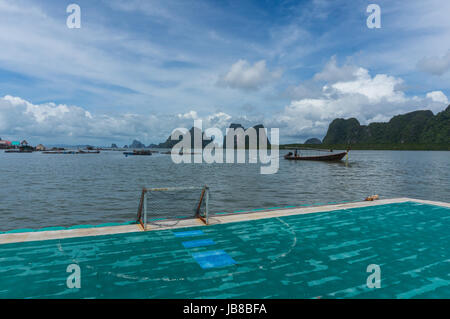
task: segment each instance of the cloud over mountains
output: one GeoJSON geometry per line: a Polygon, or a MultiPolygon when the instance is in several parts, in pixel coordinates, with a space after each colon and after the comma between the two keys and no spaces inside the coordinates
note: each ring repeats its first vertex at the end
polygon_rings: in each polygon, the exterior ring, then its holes
{"type": "Polygon", "coordinates": [[[448,105],[448,99],[442,91],[435,91],[429,92],[424,96],[416,96],[408,97],[402,89],[404,83],[403,79],[385,74],[370,75],[370,71],[364,68],[346,64],[342,66],[338,66],[333,56],[323,70],[313,76],[313,79],[307,82],[311,92],[316,92],[315,95],[292,100],[277,117],[273,119],[272,125],[286,128],[283,133],[287,135],[305,138],[312,135],[323,136],[330,122],[336,118],[341,118],[355,117],[363,124],[376,121],[386,121],[395,115],[419,109],[429,109],[436,113],[440,111],[448,105]]]}
{"type": "Polygon", "coordinates": [[[402,90],[404,82],[401,78],[384,74],[371,75],[369,71],[362,67],[347,64],[339,66],[333,56],[323,69],[306,81],[312,92],[311,96],[294,98],[279,112],[263,118],[256,116],[233,116],[224,111],[199,112],[192,110],[172,116],[165,114],[148,114],[126,113],[114,115],[92,113],[81,107],[52,103],[34,104],[19,97],[6,96],[0,99],[0,134],[20,137],[36,136],[49,140],[56,136],[65,139],[101,139],[107,141],[125,141],[137,137],[147,144],[161,140],[175,128],[181,127],[190,128],[195,120],[202,120],[204,129],[208,127],[217,127],[223,130],[232,122],[242,123],[248,126],[262,122],[267,127],[278,127],[282,138],[291,137],[302,139],[312,136],[320,137],[324,135],[330,122],[336,118],[355,117],[363,124],[375,121],[386,121],[395,115],[419,109],[429,109],[437,113],[447,106],[449,102],[447,96],[441,91],[431,91],[422,96],[408,97],[402,90]]]}
{"type": "Polygon", "coordinates": [[[218,85],[237,89],[250,90],[256,90],[276,79],[280,78],[282,74],[282,70],[270,71],[267,68],[265,60],[256,61],[252,66],[248,61],[240,59],[232,65],[229,71],[223,76],[219,78],[218,85]]]}
{"type": "Polygon", "coordinates": [[[269,1],[218,2],[203,0],[193,2],[155,0],[151,1],[131,0],[80,1],[82,29],[68,29],[65,25],[67,4],[59,1],[1,0],[0,8],[0,136],[27,140],[100,144],[129,143],[130,139],[138,138],[147,144],[164,140],[173,127],[191,127],[194,119],[202,119],[205,126],[227,127],[230,122],[242,123],[246,128],[260,122],[267,127],[279,127],[282,141],[289,142],[301,141],[312,135],[323,136],[330,121],[336,117],[357,117],[361,122],[386,120],[393,115],[418,109],[442,110],[447,104],[450,87],[450,54],[448,42],[442,40],[450,37],[449,1],[438,0],[410,0],[407,5],[390,0],[382,2],[383,28],[373,31],[366,27],[366,0],[299,1],[283,5],[269,1]]]}
{"type": "Polygon", "coordinates": [[[440,76],[449,71],[450,69],[450,50],[448,50],[446,54],[444,56],[440,57],[439,56],[425,57],[419,61],[417,65],[419,69],[423,71],[431,74],[440,76]]]}

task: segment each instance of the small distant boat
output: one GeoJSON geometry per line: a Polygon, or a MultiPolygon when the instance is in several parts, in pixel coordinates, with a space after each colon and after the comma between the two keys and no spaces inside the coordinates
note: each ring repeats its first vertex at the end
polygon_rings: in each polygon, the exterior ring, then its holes
{"type": "MultiPolygon", "coordinates": [[[[193,155],[200,154],[202,153],[196,152],[186,152],[180,151],[179,150],[178,155],[193,155]]],[[[173,153],[173,154],[177,154],[176,152],[168,151],[164,151],[166,152],[161,152],[161,154],[170,155],[173,153]]]]}
{"type": "Polygon", "coordinates": [[[135,150],[132,152],[124,152],[122,153],[126,156],[124,157],[131,156],[148,156],[152,155],[152,151],[148,150],[135,150]]]}
{"type": "Polygon", "coordinates": [[[73,151],[69,151],[57,150],[55,151],[43,151],[42,154],[75,154],[75,152],[73,151]]]}
{"type": "Polygon", "coordinates": [[[76,154],[76,152],[74,151],[46,151],[42,152],[42,154],[76,154]]]}
{"type": "Polygon", "coordinates": [[[93,151],[85,151],[81,150],[77,151],[69,150],[56,150],[54,151],[44,151],[41,153],[46,154],[83,154],[99,154],[100,152],[99,150],[93,151]]]}
{"type": "Polygon", "coordinates": [[[349,152],[342,152],[334,154],[319,155],[311,156],[305,156],[299,155],[295,156],[292,152],[290,152],[283,157],[287,160],[299,160],[320,161],[339,161],[343,159],[347,154],[349,152]]]}
{"type": "Polygon", "coordinates": [[[9,150],[5,150],[5,153],[32,153],[33,151],[34,150],[24,149],[11,149],[9,150]]]}

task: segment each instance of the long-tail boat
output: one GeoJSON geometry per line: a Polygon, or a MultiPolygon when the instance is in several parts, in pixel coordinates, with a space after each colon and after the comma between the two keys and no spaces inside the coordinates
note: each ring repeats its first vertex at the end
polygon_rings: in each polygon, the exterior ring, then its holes
{"type": "Polygon", "coordinates": [[[296,150],[295,148],[295,153],[290,152],[283,157],[287,160],[298,160],[321,161],[339,161],[343,159],[348,153],[348,150],[344,152],[334,153],[333,154],[333,150],[326,150],[320,149],[308,148],[305,150],[312,150],[320,152],[327,152],[327,154],[323,154],[311,155],[302,154],[302,152],[297,152],[297,150],[302,150],[301,148],[297,148],[296,150]]]}
{"type": "Polygon", "coordinates": [[[143,156],[148,156],[152,155],[152,151],[148,150],[134,150],[131,152],[124,152],[122,153],[126,156],[124,157],[130,156],[134,156],[138,155],[143,156]]]}

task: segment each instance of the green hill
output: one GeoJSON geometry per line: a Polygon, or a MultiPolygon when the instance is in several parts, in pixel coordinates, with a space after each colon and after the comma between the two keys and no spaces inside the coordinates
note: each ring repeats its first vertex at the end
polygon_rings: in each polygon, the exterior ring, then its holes
{"type": "MultiPolygon", "coordinates": [[[[188,134],[184,134],[177,139],[171,139],[171,136],[168,137],[165,142],[161,143],[157,145],[153,144],[148,147],[159,148],[172,148],[186,136],[188,134]]],[[[191,148],[194,148],[194,134],[195,134],[202,137],[204,133],[198,128],[194,127],[192,127],[189,131],[191,142],[191,148]]],[[[203,148],[211,142],[211,138],[204,138],[206,139],[202,139],[202,148],[203,148]]]]}
{"type": "Polygon", "coordinates": [[[331,145],[336,144],[341,144],[345,145],[352,144],[398,144],[402,145],[421,144],[431,144],[450,145],[450,104],[445,110],[435,115],[430,110],[421,110],[395,116],[388,122],[382,123],[371,123],[368,125],[360,125],[359,121],[355,118],[345,119],[336,119],[330,124],[326,135],[323,140],[323,144],[331,145]]]}
{"type": "MultiPolygon", "coordinates": [[[[256,135],[256,148],[260,149],[259,148],[260,144],[260,134],[262,138],[266,140],[266,144],[269,149],[271,146],[270,142],[268,138],[264,129],[264,126],[261,124],[259,124],[252,127],[255,129],[256,135]]],[[[245,133],[246,130],[241,124],[231,123],[229,127],[228,135],[229,134],[233,134],[234,130],[241,128],[245,133]]],[[[226,148],[232,148],[232,146],[227,144],[227,136],[224,136],[223,141],[223,147],[226,148]]],[[[249,149],[250,148],[249,137],[245,135],[245,149],[249,149]]],[[[238,143],[237,136],[235,135],[233,136],[232,136],[234,141],[233,143],[235,150],[238,146],[238,143]]]]}

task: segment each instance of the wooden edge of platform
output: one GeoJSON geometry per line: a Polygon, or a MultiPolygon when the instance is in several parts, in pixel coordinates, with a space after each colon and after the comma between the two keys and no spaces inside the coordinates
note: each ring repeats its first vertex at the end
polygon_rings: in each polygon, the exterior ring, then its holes
{"type": "MultiPolygon", "coordinates": [[[[375,206],[396,203],[409,202],[413,202],[444,207],[450,208],[450,203],[426,200],[407,198],[395,198],[391,199],[384,199],[378,200],[316,206],[262,210],[257,212],[250,212],[220,215],[209,215],[209,225],[213,225],[254,220],[279,217],[332,211],[375,206]]],[[[6,244],[61,239],[93,236],[110,235],[143,231],[142,227],[136,223],[131,225],[125,225],[104,227],[92,228],[72,229],[19,233],[12,233],[0,234],[0,244],[6,244]]],[[[147,231],[197,227],[208,227],[201,220],[194,218],[192,219],[182,219],[169,225],[164,223],[147,225],[147,231]]]]}

